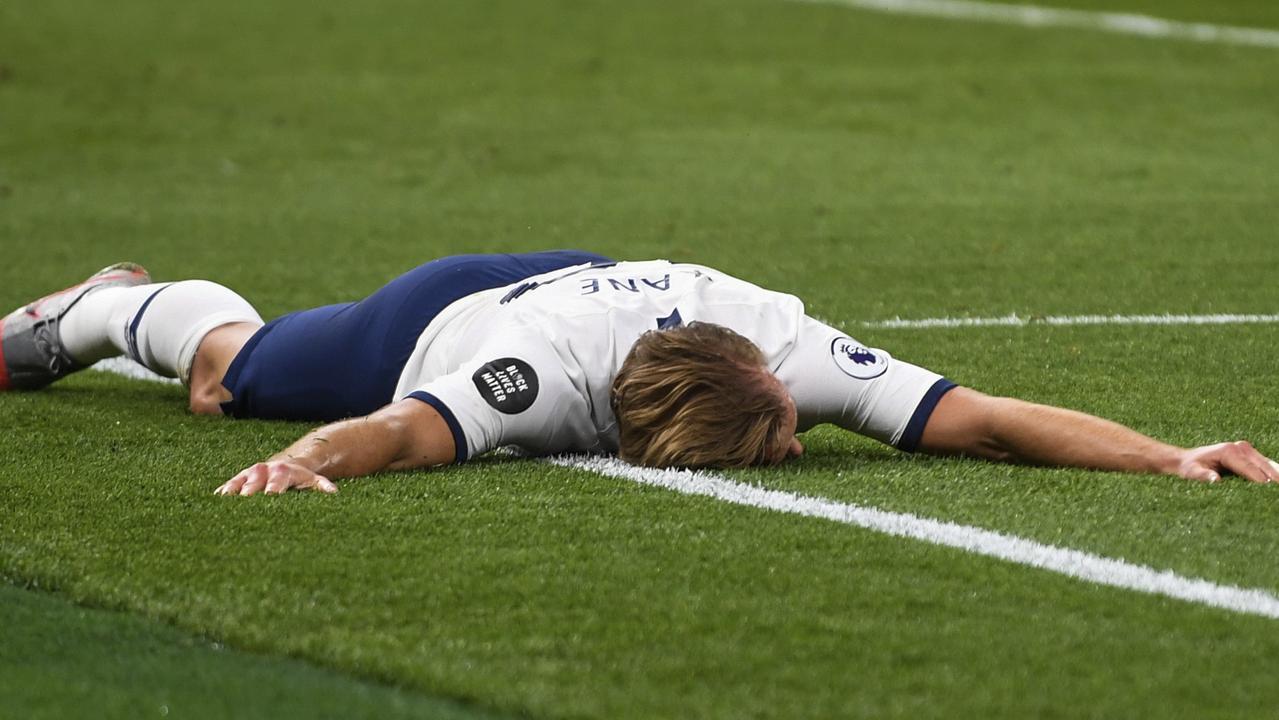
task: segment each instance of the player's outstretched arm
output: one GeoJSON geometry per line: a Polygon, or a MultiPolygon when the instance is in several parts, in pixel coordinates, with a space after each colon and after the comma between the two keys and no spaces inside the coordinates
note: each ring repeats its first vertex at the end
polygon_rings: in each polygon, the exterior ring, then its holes
{"type": "Polygon", "coordinates": [[[453,437],[445,421],[432,406],[410,399],[393,403],[370,415],[337,422],[310,432],[288,448],[269,459],[245,469],[216,490],[217,495],[250,495],[260,492],[271,494],[282,493],[291,488],[317,490],[328,493],[338,492],[332,479],[361,476],[388,469],[405,469],[445,464],[455,460],[455,447],[453,437]]]}
{"type": "Polygon", "coordinates": [[[1069,466],[1114,471],[1171,474],[1190,479],[1213,482],[1229,472],[1255,482],[1279,482],[1279,468],[1245,441],[1186,449],[1162,443],[1116,423],[1082,413],[1007,398],[993,397],[965,388],[956,388],[942,398],[928,421],[918,449],[935,454],[961,454],[1001,461],[1058,466],[1069,466]]]}

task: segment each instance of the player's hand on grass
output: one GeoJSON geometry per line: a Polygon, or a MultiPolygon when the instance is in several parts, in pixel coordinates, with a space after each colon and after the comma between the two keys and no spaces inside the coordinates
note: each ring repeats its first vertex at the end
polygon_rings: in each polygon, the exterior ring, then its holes
{"type": "Polygon", "coordinates": [[[1253,482],[1260,483],[1279,482],[1279,465],[1260,453],[1247,440],[1206,446],[1185,450],[1176,473],[1182,477],[1205,482],[1217,482],[1223,474],[1232,473],[1253,482]]]}
{"type": "Polygon", "coordinates": [[[302,489],[309,489],[331,494],[338,491],[337,486],[327,478],[299,464],[285,461],[269,461],[256,464],[244,470],[218,488],[214,494],[247,496],[262,492],[269,494],[281,494],[291,488],[302,489]]]}

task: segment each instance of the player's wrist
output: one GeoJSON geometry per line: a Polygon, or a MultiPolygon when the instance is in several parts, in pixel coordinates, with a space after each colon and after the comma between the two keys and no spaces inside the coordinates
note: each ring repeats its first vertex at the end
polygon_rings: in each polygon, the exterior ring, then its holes
{"type": "Polygon", "coordinates": [[[1191,451],[1188,449],[1164,444],[1155,455],[1152,466],[1153,471],[1160,474],[1173,475],[1180,475],[1191,451]]]}

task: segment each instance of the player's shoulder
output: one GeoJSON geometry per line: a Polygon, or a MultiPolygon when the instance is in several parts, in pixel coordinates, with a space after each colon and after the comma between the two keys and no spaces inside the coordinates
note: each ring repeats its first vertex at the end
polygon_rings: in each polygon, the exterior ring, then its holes
{"type": "Polygon", "coordinates": [[[752,304],[780,304],[789,306],[797,304],[802,307],[802,301],[796,296],[790,293],[766,287],[758,283],[713,267],[688,263],[675,264],[681,271],[693,273],[704,277],[706,281],[700,285],[707,293],[719,296],[729,302],[744,302],[752,304]]]}
{"type": "Polygon", "coordinates": [[[621,261],[601,268],[613,274],[622,275],[650,275],[659,274],[676,275],[687,281],[701,281],[697,284],[709,286],[719,281],[727,285],[741,285],[763,290],[759,285],[723,270],[703,264],[663,259],[635,261],[621,261]]]}

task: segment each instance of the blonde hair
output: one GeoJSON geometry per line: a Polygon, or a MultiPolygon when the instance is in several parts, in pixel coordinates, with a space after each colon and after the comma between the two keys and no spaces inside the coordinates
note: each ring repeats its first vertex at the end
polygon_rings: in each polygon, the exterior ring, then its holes
{"type": "Polygon", "coordinates": [[[686,326],[644,333],[633,345],[611,387],[611,405],[620,429],[619,457],[629,462],[654,467],[743,467],[774,462],[783,437],[788,397],[769,381],[762,352],[750,340],[725,327],[695,321],[686,326]]]}

